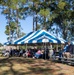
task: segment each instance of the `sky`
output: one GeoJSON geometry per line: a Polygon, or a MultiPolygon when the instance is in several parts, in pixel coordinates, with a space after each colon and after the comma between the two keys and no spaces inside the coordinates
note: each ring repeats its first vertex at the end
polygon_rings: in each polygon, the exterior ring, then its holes
{"type": "MultiPolygon", "coordinates": [[[[1,14],[1,9],[0,11],[0,43],[2,43],[2,44],[6,42],[7,42],[7,35],[3,32],[5,32],[5,28],[7,21],[4,15],[1,14]]],[[[32,27],[33,21],[32,17],[29,17],[24,20],[20,20],[21,27],[24,29],[22,31],[27,34],[27,33],[31,32],[33,28],[32,27]]]]}

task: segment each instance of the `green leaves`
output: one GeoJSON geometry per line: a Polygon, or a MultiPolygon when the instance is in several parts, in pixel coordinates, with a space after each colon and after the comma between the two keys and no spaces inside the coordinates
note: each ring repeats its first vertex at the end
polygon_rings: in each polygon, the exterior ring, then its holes
{"type": "Polygon", "coordinates": [[[9,33],[9,25],[7,25],[5,29],[6,29],[5,32],[6,35],[9,35],[10,31],[9,33]]]}
{"type": "Polygon", "coordinates": [[[64,1],[60,1],[58,5],[58,8],[61,8],[59,9],[64,10],[65,6],[66,6],[66,2],[64,1]]]}
{"type": "Polygon", "coordinates": [[[39,13],[40,15],[46,17],[50,15],[50,11],[47,9],[41,9],[39,13]]]}
{"type": "Polygon", "coordinates": [[[58,15],[59,14],[53,13],[51,14],[50,15],[48,19],[50,20],[48,21],[53,21],[58,15]]]}
{"type": "Polygon", "coordinates": [[[14,22],[10,22],[10,25],[6,25],[6,26],[5,30],[6,28],[5,33],[7,35],[9,35],[11,31],[12,34],[15,33],[16,27],[16,23],[14,22]]]}
{"type": "MultiPolygon", "coordinates": [[[[37,26],[35,26],[36,28],[39,23],[40,25],[41,26],[37,28],[42,28],[44,25],[48,30],[49,28],[49,27],[53,25],[55,22],[62,30],[62,32],[65,31],[65,27],[66,28],[68,24],[67,21],[72,21],[73,23],[70,23],[71,27],[74,23],[74,2],[73,0],[0,0],[0,4],[4,6],[2,7],[6,7],[3,9],[3,14],[7,16],[5,17],[9,17],[7,19],[11,20],[12,23],[12,21],[16,22],[16,26],[15,28],[14,24],[10,24],[13,25],[10,27],[12,27],[11,31],[15,31],[13,30],[16,29],[18,22],[19,24],[19,19],[24,19],[28,16],[33,16],[34,18],[34,24],[37,26]],[[10,9],[11,11],[8,10],[10,9]],[[35,16],[36,15],[38,16],[35,16]]],[[[62,34],[66,36],[66,34],[64,33],[62,34]]],[[[7,30],[6,33],[9,33],[7,30]]],[[[8,28],[9,27],[5,28],[8,29],[8,28]]],[[[70,27],[69,30],[71,30],[70,27]]]]}
{"type": "Polygon", "coordinates": [[[9,10],[7,9],[6,9],[2,11],[2,14],[9,14],[9,10]]]}

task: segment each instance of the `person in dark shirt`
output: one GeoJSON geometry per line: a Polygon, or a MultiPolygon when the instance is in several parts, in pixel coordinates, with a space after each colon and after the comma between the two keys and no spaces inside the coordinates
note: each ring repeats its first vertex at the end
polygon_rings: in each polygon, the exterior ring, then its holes
{"type": "Polygon", "coordinates": [[[74,44],[72,44],[72,49],[73,47],[72,54],[74,54],[74,44]]]}
{"type": "Polygon", "coordinates": [[[72,53],[72,46],[70,42],[68,42],[64,48],[63,55],[65,58],[70,58],[72,53]]]}

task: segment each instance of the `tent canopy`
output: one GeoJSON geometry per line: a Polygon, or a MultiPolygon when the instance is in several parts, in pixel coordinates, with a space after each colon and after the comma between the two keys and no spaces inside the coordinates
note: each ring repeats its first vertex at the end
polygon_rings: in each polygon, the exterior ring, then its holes
{"type": "Polygon", "coordinates": [[[15,44],[20,44],[20,41],[23,41],[21,40],[25,41],[27,37],[31,35],[33,32],[31,32],[26,35],[20,38],[19,38],[12,43],[15,44]]]}
{"type": "Polygon", "coordinates": [[[5,42],[4,45],[10,45],[12,43],[8,41],[9,42],[5,42]]]}
{"type": "Polygon", "coordinates": [[[27,44],[36,43],[40,43],[46,42],[50,43],[48,42],[53,43],[57,43],[61,44],[62,43],[66,43],[64,41],[57,38],[48,32],[44,30],[37,30],[39,31],[31,32],[28,34],[13,42],[15,43],[12,44],[24,44],[29,43],[27,44]]]}
{"type": "Polygon", "coordinates": [[[42,40],[47,39],[49,43],[50,42],[50,43],[61,43],[62,42],[52,35],[52,34],[50,34],[50,33],[44,30],[42,30],[36,34],[36,35],[25,41],[21,42],[23,45],[24,43],[35,43],[35,42],[32,41],[36,41],[36,43],[42,43],[42,42],[46,42],[46,40],[45,41],[42,40]],[[40,42],[39,40],[41,40],[40,42]],[[40,38],[42,38],[40,39],[40,38]]]}
{"type": "Polygon", "coordinates": [[[50,38],[44,35],[40,37],[33,40],[32,39],[28,41],[25,42],[27,43],[49,43],[47,42],[53,43],[57,43],[57,41],[50,38]]]}
{"type": "Polygon", "coordinates": [[[14,41],[13,44],[21,44],[21,42],[25,41],[36,35],[40,30],[37,31],[28,33],[28,34],[14,41]]]}

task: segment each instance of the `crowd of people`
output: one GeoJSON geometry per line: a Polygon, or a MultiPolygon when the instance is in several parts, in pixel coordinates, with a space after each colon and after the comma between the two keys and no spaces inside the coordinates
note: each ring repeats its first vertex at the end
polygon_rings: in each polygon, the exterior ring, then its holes
{"type": "MultiPolygon", "coordinates": [[[[4,50],[2,53],[3,56],[17,56],[21,57],[19,56],[27,57],[38,58],[36,59],[41,58],[48,59],[52,59],[52,56],[56,56],[56,52],[57,54],[56,50],[52,47],[52,44],[50,44],[49,47],[43,48],[44,49],[39,48],[35,48],[33,49],[29,48],[26,50],[21,49],[15,50],[16,49],[11,49],[8,51],[4,50]],[[4,51],[5,51],[5,52],[4,53],[4,51]]],[[[65,43],[65,46],[63,47],[59,47],[58,50],[58,56],[61,57],[70,58],[73,53],[74,55],[74,45],[73,45],[69,42],[65,43]]]]}

